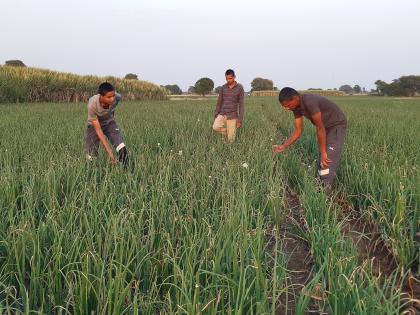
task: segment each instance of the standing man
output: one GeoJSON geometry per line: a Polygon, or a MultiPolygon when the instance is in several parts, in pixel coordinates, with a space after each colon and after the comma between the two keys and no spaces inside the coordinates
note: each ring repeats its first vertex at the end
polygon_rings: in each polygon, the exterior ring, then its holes
{"type": "Polygon", "coordinates": [[[303,116],[309,119],[316,129],[319,149],[319,168],[318,172],[320,179],[326,190],[329,195],[331,192],[339,162],[346,132],[347,126],[347,121],[345,115],[335,103],[322,96],[310,94],[299,94],[294,88],[286,87],[279,92],[279,101],[284,108],[293,112],[295,120],[294,125],[294,130],[284,143],[280,145],[272,145],[273,153],[281,153],[289,146],[299,139],[303,130],[303,116]]]}
{"type": "Polygon", "coordinates": [[[114,86],[107,82],[103,82],[98,89],[98,93],[90,98],[88,104],[88,116],[87,127],[85,135],[85,146],[88,159],[91,160],[98,155],[99,141],[103,145],[112,163],[122,162],[124,166],[127,166],[128,160],[128,154],[119,128],[114,118],[114,113],[117,106],[121,99],[121,95],[115,92],[114,86]],[[107,139],[112,143],[118,155],[118,162],[114,156],[112,150],[108,144],[107,139]]]}
{"type": "Polygon", "coordinates": [[[214,117],[213,130],[218,133],[226,137],[228,142],[232,144],[235,140],[236,134],[236,129],[241,127],[244,113],[244,91],[243,86],[235,81],[235,74],[232,69],[228,69],[225,73],[226,83],[222,87],[218,97],[216,108],[214,112],[214,117]]]}

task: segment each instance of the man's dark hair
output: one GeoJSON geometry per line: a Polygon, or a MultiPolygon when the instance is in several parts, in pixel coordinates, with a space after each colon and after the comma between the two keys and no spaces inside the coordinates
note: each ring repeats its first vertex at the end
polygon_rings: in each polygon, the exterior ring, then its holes
{"type": "Polygon", "coordinates": [[[103,96],[107,93],[115,90],[114,86],[108,82],[104,82],[100,84],[98,88],[98,93],[103,96]]]}
{"type": "Polygon", "coordinates": [[[279,101],[281,102],[289,100],[293,97],[296,96],[300,95],[299,94],[296,90],[290,87],[285,87],[280,91],[279,96],[279,101]]]}
{"type": "Polygon", "coordinates": [[[228,69],[227,71],[226,69],[225,76],[227,75],[230,75],[235,76],[235,74],[234,70],[230,69],[228,69]]]}

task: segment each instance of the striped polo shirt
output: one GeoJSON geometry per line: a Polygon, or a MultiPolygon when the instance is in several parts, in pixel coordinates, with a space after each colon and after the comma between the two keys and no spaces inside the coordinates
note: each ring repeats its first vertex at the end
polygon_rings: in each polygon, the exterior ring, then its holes
{"type": "Polygon", "coordinates": [[[227,84],[223,85],[218,97],[216,108],[214,114],[215,118],[218,115],[226,115],[228,119],[237,119],[242,122],[244,114],[244,90],[242,85],[235,82],[235,85],[230,89],[227,84]]]}

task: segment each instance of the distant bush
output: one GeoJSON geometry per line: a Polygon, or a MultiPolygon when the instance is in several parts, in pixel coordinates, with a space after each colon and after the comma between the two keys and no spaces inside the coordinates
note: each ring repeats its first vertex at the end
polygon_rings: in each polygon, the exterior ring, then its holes
{"type": "Polygon", "coordinates": [[[126,80],[110,76],[106,77],[90,76],[84,76],[41,69],[25,67],[20,67],[0,66],[0,103],[21,102],[83,102],[87,101],[89,97],[95,94],[98,87],[101,82],[107,81],[113,84],[118,92],[121,93],[124,99],[133,100],[162,100],[167,98],[166,90],[154,84],[148,82],[137,80],[126,80]]]}
{"type": "Polygon", "coordinates": [[[131,80],[138,80],[138,76],[137,75],[132,73],[129,73],[125,75],[124,79],[131,80]]]}

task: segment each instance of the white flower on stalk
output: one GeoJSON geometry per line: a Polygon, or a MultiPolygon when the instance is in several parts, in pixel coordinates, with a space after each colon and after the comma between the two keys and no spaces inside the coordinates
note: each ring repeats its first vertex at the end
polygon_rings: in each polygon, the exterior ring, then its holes
{"type": "Polygon", "coordinates": [[[183,153],[181,149],[178,153],[179,156],[182,156],[183,153]]]}
{"type": "Polygon", "coordinates": [[[170,152],[172,153],[173,151],[171,148],[170,152]]]}
{"type": "Polygon", "coordinates": [[[242,167],[247,169],[249,166],[245,161],[242,165],[242,167]]]}
{"type": "Polygon", "coordinates": [[[273,142],[273,138],[270,138],[270,141],[273,142]]]}
{"type": "Polygon", "coordinates": [[[157,143],[157,146],[160,147],[161,145],[161,143],[157,143]]]}
{"type": "Polygon", "coordinates": [[[197,119],[197,122],[200,122],[200,119],[197,119]]]}
{"type": "Polygon", "coordinates": [[[212,177],[211,175],[208,176],[210,180],[212,177]]]}

